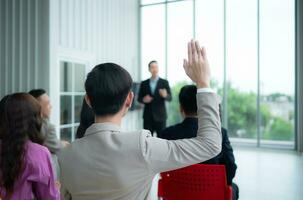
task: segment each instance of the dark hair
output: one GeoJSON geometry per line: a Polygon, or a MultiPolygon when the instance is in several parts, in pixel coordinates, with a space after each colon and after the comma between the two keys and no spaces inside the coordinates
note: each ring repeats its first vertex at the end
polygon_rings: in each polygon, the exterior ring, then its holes
{"type": "Polygon", "coordinates": [[[82,107],[81,109],[80,120],[80,124],[77,130],[76,137],[77,138],[82,138],[84,136],[86,129],[94,123],[94,113],[92,109],[87,104],[85,99],[83,99],[82,107]]]}
{"type": "Polygon", "coordinates": [[[158,64],[157,63],[157,61],[155,60],[153,60],[148,63],[148,68],[150,68],[150,65],[154,63],[158,64]]]}
{"type": "Polygon", "coordinates": [[[6,101],[4,111],[3,131],[1,147],[0,166],[0,185],[6,189],[6,193],[10,196],[13,190],[15,181],[19,177],[25,167],[23,165],[24,161],[25,144],[28,139],[41,145],[44,141],[40,134],[41,124],[41,109],[39,104],[35,98],[30,95],[26,93],[16,93],[9,96],[6,101]]]}
{"type": "Polygon", "coordinates": [[[42,95],[47,93],[46,92],[44,89],[34,89],[30,91],[29,90],[29,94],[36,98],[38,98],[42,95]]]}
{"type": "Polygon", "coordinates": [[[181,88],[179,95],[179,102],[185,113],[185,114],[192,115],[196,115],[197,113],[197,104],[196,100],[197,88],[195,85],[186,85],[181,88]]]}
{"type": "Polygon", "coordinates": [[[96,66],[87,76],[85,83],[85,87],[86,93],[91,103],[92,108],[96,116],[103,116],[116,114],[122,107],[125,100],[132,87],[132,79],[129,73],[125,69],[118,65],[113,63],[104,63],[96,66]]]}
{"type": "Polygon", "coordinates": [[[7,99],[8,99],[9,95],[7,95],[3,97],[0,102],[0,140],[2,137],[3,129],[4,115],[4,111],[7,99]]]}

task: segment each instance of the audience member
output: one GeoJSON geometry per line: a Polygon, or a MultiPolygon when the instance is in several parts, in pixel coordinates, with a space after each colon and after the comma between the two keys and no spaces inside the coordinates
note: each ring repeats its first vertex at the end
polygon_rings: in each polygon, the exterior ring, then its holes
{"type": "Polygon", "coordinates": [[[57,152],[68,144],[68,142],[64,141],[60,141],[57,136],[55,126],[49,122],[49,118],[51,113],[51,109],[52,107],[50,103],[50,99],[45,90],[41,89],[34,89],[29,92],[29,94],[30,94],[37,99],[41,106],[42,112],[42,119],[43,119],[42,123],[41,134],[46,138],[44,143],[43,145],[47,147],[52,154],[57,154],[57,152]]]}
{"type": "Polygon", "coordinates": [[[94,116],[95,118],[93,111],[86,102],[84,97],[81,110],[80,119],[80,124],[77,130],[76,137],[78,139],[83,137],[87,128],[93,124],[95,119],[94,116]]]}
{"type": "MultiPolygon", "coordinates": [[[[171,140],[183,139],[188,138],[193,138],[197,136],[198,127],[197,108],[196,98],[197,88],[195,85],[188,85],[181,88],[179,95],[180,112],[184,119],[183,122],[167,128],[163,130],[161,134],[161,138],[171,140]]],[[[236,172],[237,166],[235,163],[235,157],[234,159],[233,149],[230,143],[226,128],[221,127],[222,137],[222,150],[219,155],[209,160],[201,163],[204,164],[221,164],[225,165],[226,169],[227,183],[232,186],[233,190],[233,200],[238,199],[239,193],[238,186],[234,183],[231,182],[234,177],[236,172]]]]}
{"type": "Polygon", "coordinates": [[[172,97],[171,92],[168,81],[159,77],[158,72],[159,74],[159,69],[157,61],[151,61],[148,65],[149,72],[151,73],[151,77],[146,80],[141,82],[138,97],[138,101],[144,104],[143,120],[144,122],[143,124],[144,128],[150,131],[152,135],[155,131],[159,138],[160,131],[166,127],[167,111],[166,113],[165,101],[171,101],[172,97]]]}
{"type": "Polygon", "coordinates": [[[5,111],[0,113],[1,117],[2,136],[0,144],[0,198],[13,200],[28,199],[32,199],[36,198],[46,200],[60,200],[60,195],[57,187],[56,189],[53,171],[51,164],[50,152],[44,147],[40,145],[44,142],[43,138],[40,133],[41,125],[41,111],[39,103],[30,95],[26,93],[17,93],[9,96],[1,102],[1,106],[5,111]]]}
{"type": "Polygon", "coordinates": [[[197,93],[198,108],[198,122],[199,128],[196,138],[171,141],[153,137],[149,131],[145,130],[129,132],[121,131],[120,127],[123,116],[127,113],[133,99],[133,95],[131,91],[132,81],[130,74],[124,68],[112,63],[98,64],[88,75],[85,84],[87,102],[92,108],[95,114],[95,123],[88,128],[83,138],[74,142],[59,153],[59,162],[61,171],[62,191],[63,198],[76,200],[85,199],[103,199],[138,200],[149,199],[152,180],[157,173],[187,166],[207,160],[217,155],[221,150],[221,126],[219,114],[219,98],[209,89],[210,71],[204,48],[200,48],[198,42],[191,41],[188,45],[188,61],[184,60],[184,68],[187,74],[197,85],[199,89],[197,93]]]}

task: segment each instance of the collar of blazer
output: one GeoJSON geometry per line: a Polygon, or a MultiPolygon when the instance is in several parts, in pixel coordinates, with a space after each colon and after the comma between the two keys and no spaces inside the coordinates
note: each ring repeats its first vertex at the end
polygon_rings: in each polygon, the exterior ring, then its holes
{"type": "Polygon", "coordinates": [[[119,125],[107,122],[103,123],[95,123],[93,124],[86,130],[85,135],[86,136],[94,134],[105,131],[114,132],[119,132],[121,131],[121,127],[119,125]]]}

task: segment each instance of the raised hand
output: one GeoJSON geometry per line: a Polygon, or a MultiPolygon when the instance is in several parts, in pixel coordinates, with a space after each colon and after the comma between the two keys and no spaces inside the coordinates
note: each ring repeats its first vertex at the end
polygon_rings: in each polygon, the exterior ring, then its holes
{"type": "Polygon", "coordinates": [[[198,41],[192,40],[188,43],[188,62],[185,58],[184,61],[183,66],[185,71],[187,75],[192,81],[196,83],[198,88],[205,88],[210,86],[210,69],[208,61],[206,56],[206,52],[204,47],[201,48],[198,41]]]}

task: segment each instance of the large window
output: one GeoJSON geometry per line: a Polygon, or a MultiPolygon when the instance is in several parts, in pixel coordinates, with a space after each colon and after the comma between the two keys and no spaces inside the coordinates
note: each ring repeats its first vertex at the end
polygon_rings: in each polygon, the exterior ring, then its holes
{"type": "Polygon", "coordinates": [[[86,74],[86,69],[84,64],[74,63],[65,61],[61,61],[60,64],[60,124],[60,139],[65,140],[70,142],[75,139],[75,133],[79,125],[80,119],[80,113],[82,105],[83,98],[85,93],[84,87],[84,83],[86,74]]]}
{"type": "Polygon", "coordinates": [[[227,91],[227,116],[227,125],[230,137],[247,138],[257,138],[257,71],[258,67],[257,62],[257,46],[258,42],[257,35],[257,0],[228,0],[226,6],[226,74],[227,80],[225,84],[227,91]]]}
{"type": "Polygon", "coordinates": [[[223,124],[228,130],[230,136],[234,142],[244,142],[256,145],[286,145],[294,148],[294,116],[295,66],[294,59],[295,51],[294,30],[295,17],[294,0],[192,0],[170,1],[153,1],[141,0],[141,32],[142,78],[148,78],[147,63],[152,59],[159,60],[161,71],[160,75],[168,79],[171,85],[174,99],[169,106],[169,119],[168,124],[173,124],[182,120],[179,114],[177,96],[182,85],[190,83],[184,74],[175,72],[182,70],[182,60],[186,55],[186,44],[191,38],[195,37],[206,47],[212,70],[212,85],[222,97],[223,117],[223,124]]]}
{"type": "Polygon", "coordinates": [[[148,64],[150,61],[154,60],[158,61],[160,73],[160,76],[166,76],[165,63],[166,65],[165,42],[165,21],[163,20],[165,17],[165,6],[162,4],[158,5],[148,6],[142,8],[141,13],[142,22],[141,25],[142,29],[141,56],[141,61],[142,59],[141,65],[142,67],[141,72],[141,76],[144,80],[149,77],[148,64]]]}
{"type": "Polygon", "coordinates": [[[294,9],[295,5],[293,0],[264,0],[260,2],[260,92],[261,108],[266,108],[268,113],[267,115],[261,116],[261,144],[266,145],[272,143],[273,141],[280,141],[280,143],[286,143],[282,141],[294,141],[294,103],[295,65],[295,43],[294,32],[295,28],[294,13],[294,9]]]}

